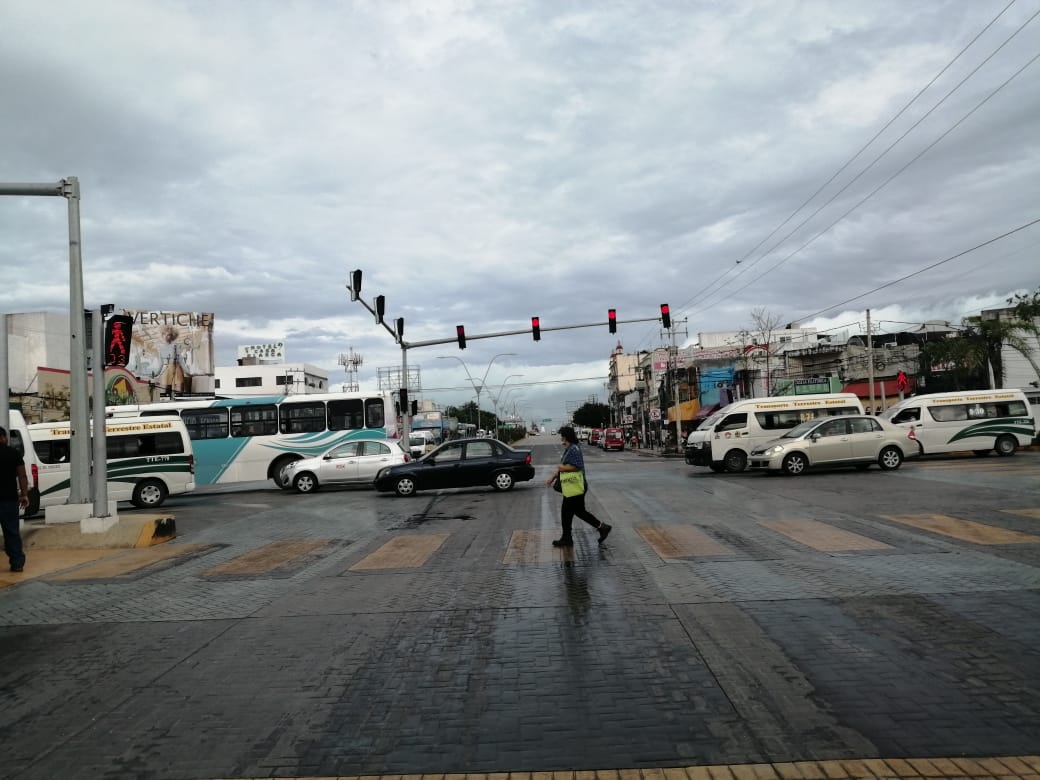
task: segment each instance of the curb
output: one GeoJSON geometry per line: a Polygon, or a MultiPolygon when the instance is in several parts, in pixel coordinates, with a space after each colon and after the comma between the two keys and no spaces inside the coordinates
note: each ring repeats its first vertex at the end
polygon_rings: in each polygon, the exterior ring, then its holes
{"type": "Polygon", "coordinates": [[[173,515],[134,515],[119,519],[115,525],[101,533],[82,533],[79,523],[52,525],[27,521],[22,532],[24,545],[28,549],[127,549],[151,546],[172,540],[176,537],[176,524],[173,515]]]}

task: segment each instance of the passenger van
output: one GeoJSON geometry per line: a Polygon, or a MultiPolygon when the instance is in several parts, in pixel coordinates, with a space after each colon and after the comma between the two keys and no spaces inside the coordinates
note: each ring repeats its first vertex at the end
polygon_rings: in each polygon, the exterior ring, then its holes
{"type": "MultiPolygon", "coordinates": [[[[137,508],[157,508],[171,495],[194,491],[194,455],[186,426],[179,416],[115,417],[106,419],[107,477],[108,500],[132,502],[137,508]]],[[[40,507],[67,504],[70,491],[70,423],[66,422],[30,424],[29,430],[39,464],[40,507]]]]}
{"type": "Polygon", "coordinates": [[[971,450],[978,456],[984,456],[995,450],[1000,456],[1011,456],[1019,446],[1028,446],[1037,435],[1034,411],[1023,391],[1016,389],[1001,389],[940,393],[914,396],[897,403],[885,411],[880,417],[900,427],[913,430],[922,454],[929,454],[971,450]]]}
{"type": "Polygon", "coordinates": [[[864,414],[862,403],[856,395],[851,393],[796,395],[744,399],[727,405],[704,420],[688,437],[685,450],[685,459],[688,464],[708,467],[717,472],[742,472],[747,466],[749,452],[756,446],[777,438],[800,423],[819,417],[858,414],[864,414]]]}
{"type": "Polygon", "coordinates": [[[624,440],[622,428],[607,428],[603,430],[601,447],[605,450],[624,450],[624,440]]]}
{"type": "Polygon", "coordinates": [[[39,469],[39,461],[32,445],[31,434],[22,414],[17,410],[9,410],[8,444],[22,455],[27,477],[29,504],[25,511],[24,517],[31,517],[37,514],[40,508],[39,469]]]}

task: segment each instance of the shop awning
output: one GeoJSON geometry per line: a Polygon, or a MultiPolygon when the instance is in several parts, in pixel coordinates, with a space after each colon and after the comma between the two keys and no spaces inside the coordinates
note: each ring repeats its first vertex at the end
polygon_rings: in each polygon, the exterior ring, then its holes
{"type": "Polygon", "coordinates": [[[714,404],[712,405],[702,407],[693,417],[693,421],[698,422],[705,419],[720,409],[722,405],[720,404],[714,404]]]}

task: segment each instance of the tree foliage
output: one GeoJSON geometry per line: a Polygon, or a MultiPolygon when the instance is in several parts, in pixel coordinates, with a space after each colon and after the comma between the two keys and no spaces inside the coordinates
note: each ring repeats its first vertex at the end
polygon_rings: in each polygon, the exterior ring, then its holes
{"type": "Polygon", "coordinates": [[[572,416],[574,424],[583,427],[601,427],[610,423],[610,408],[605,404],[587,402],[577,409],[572,416]]]}

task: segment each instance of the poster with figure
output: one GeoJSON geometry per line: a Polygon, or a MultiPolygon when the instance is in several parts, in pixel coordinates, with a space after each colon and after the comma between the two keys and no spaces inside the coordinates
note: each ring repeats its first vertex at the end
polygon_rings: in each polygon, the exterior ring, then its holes
{"type": "Polygon", "coordinates": [[[214,372],[214,357],[212,336],[214,317],[212,313],[123,310],[132,320],[131,345],[127,369],[140,379],[151,381],[162,388],[171,388],[176,392],[191,392],[191,378],[197,376],[212,376],[214,372]]]}

